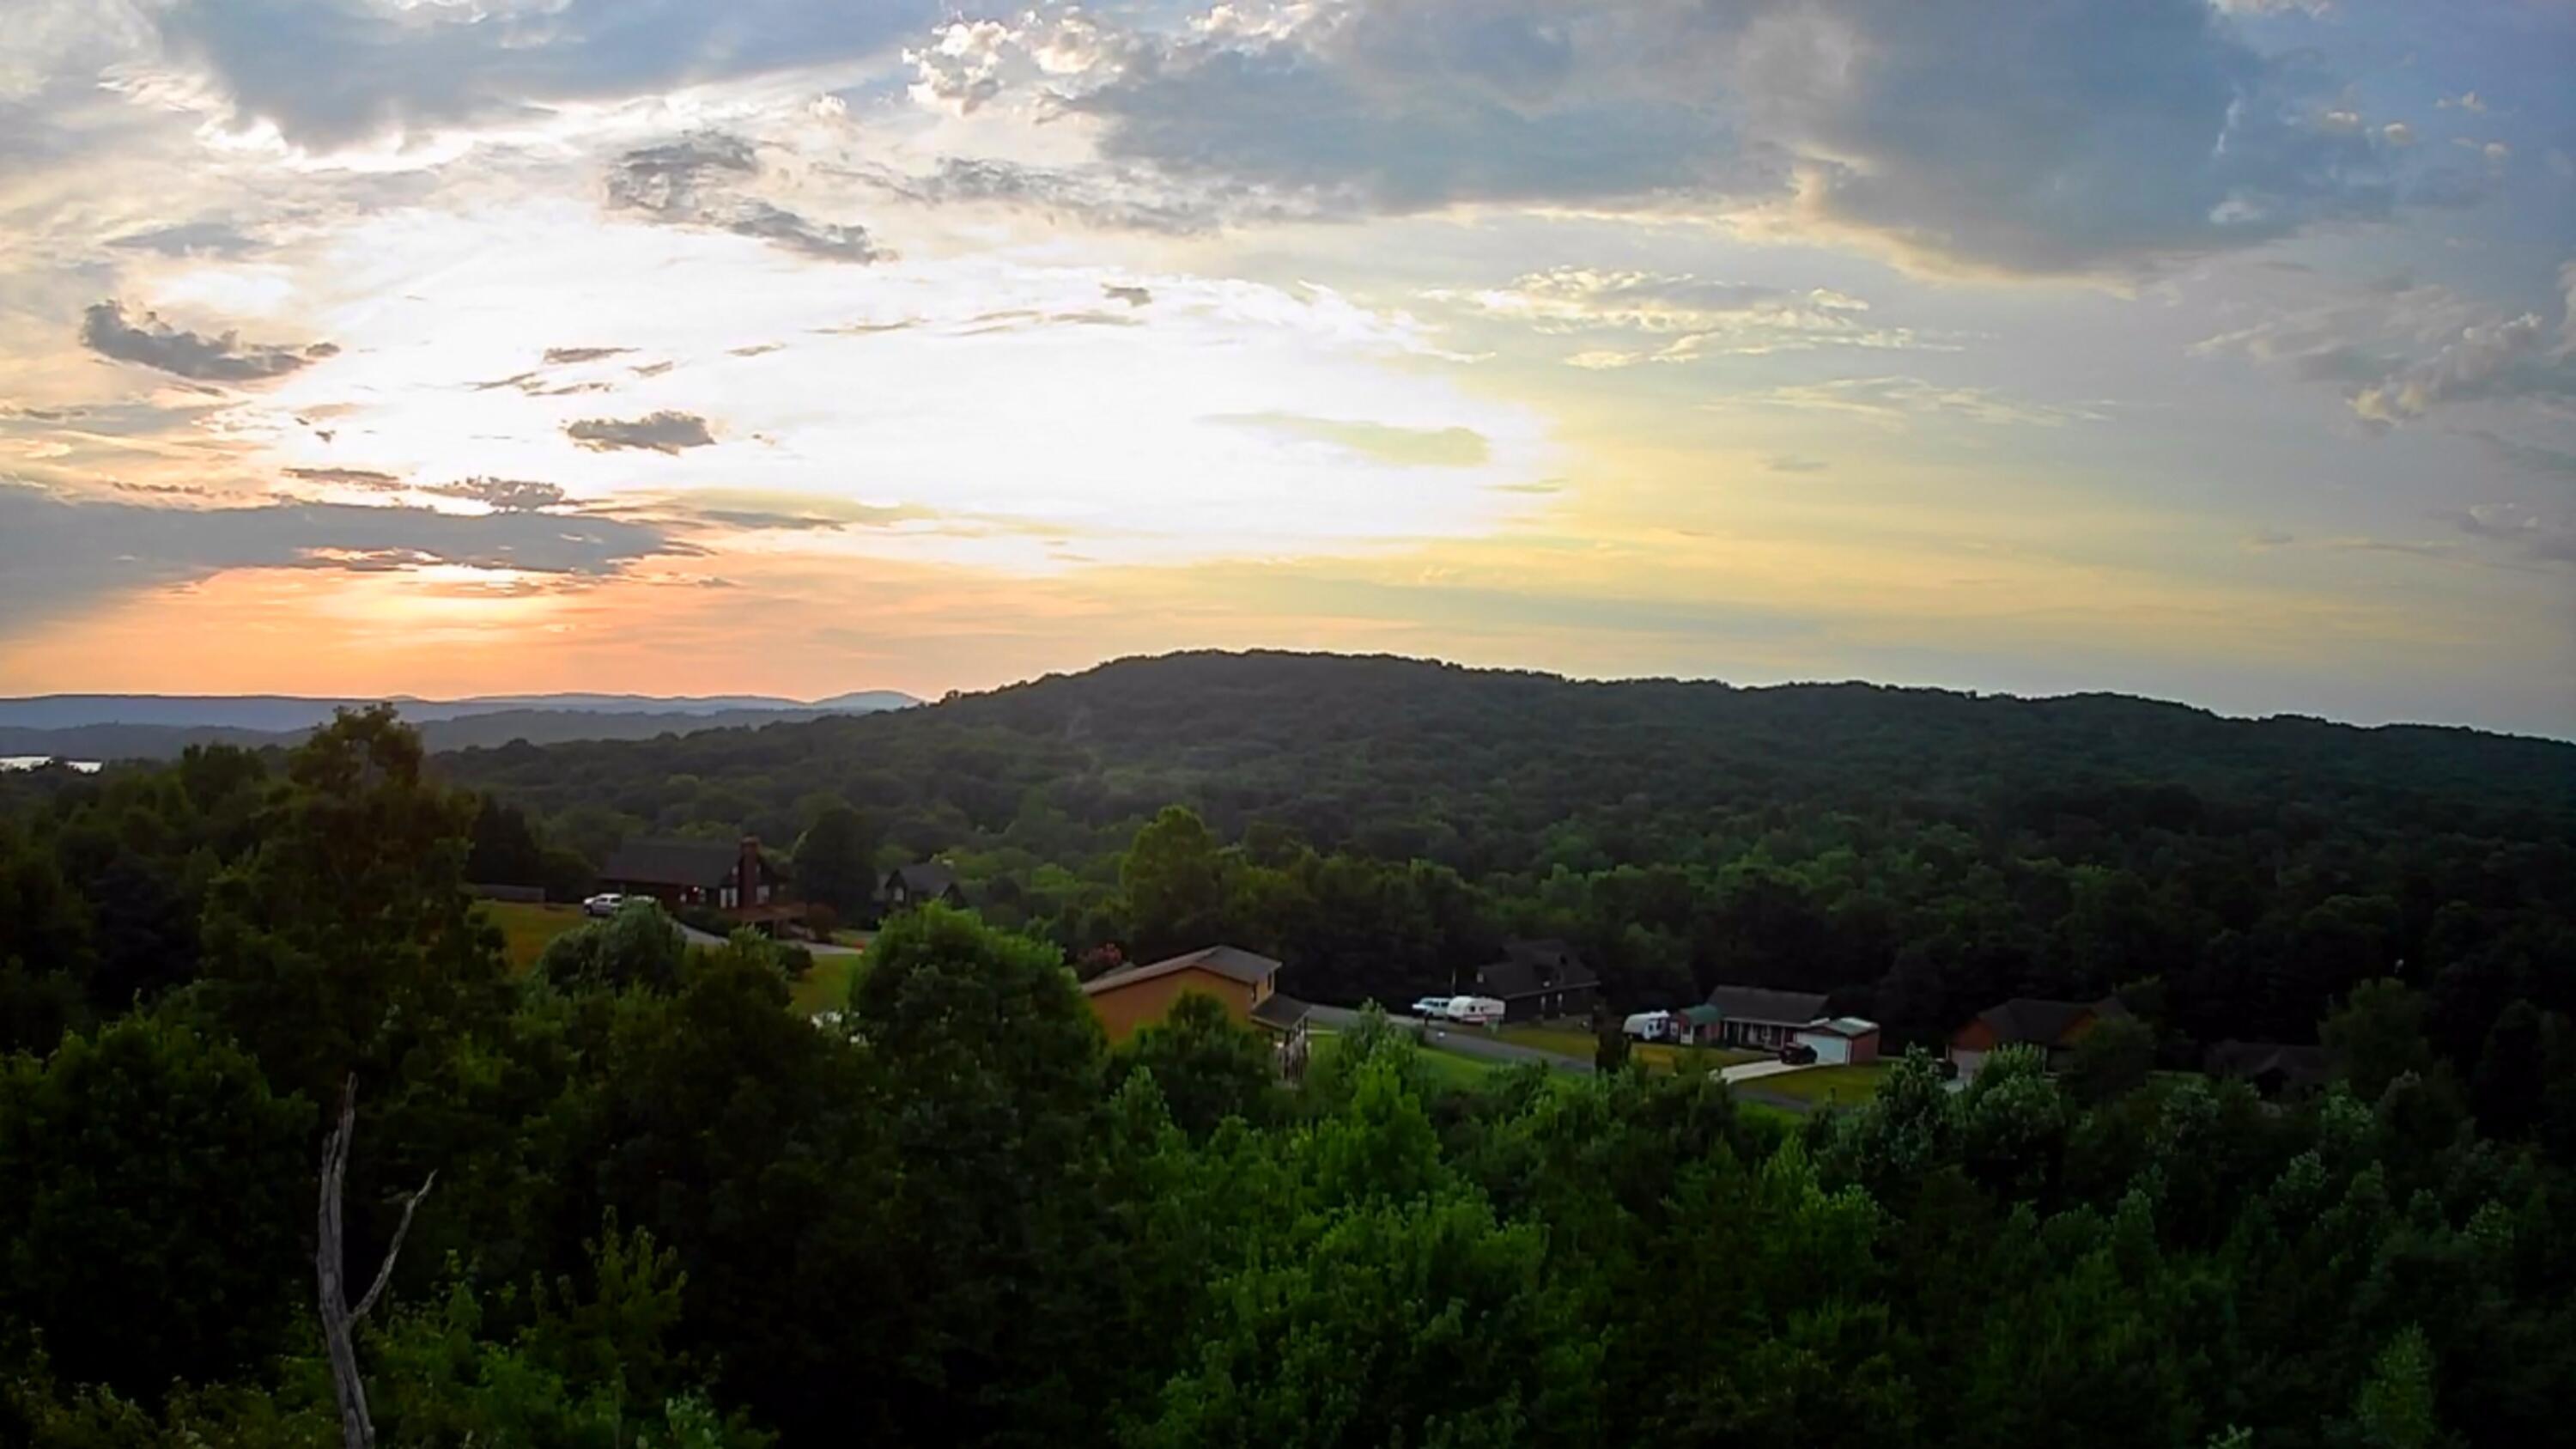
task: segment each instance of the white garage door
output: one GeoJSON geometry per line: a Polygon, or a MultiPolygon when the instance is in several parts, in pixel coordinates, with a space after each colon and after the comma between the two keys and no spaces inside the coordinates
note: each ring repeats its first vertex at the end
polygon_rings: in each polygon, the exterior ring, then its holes
{"type": "Polygon", "coordinates": [[[1801,1033],[1796,1040],[1815,1049],[1818,1064],[1849,1064],[1851,1044],[1848,1039],[1836,1035],[1820,1033],[1801,1033]]]}

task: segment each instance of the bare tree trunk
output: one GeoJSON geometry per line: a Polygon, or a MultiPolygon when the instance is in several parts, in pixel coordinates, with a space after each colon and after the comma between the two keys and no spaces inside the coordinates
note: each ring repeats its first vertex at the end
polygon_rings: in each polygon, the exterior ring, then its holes
{"type": "Polygon", "coordinates": [[[345,1083],[336,1125],[325,1141],[320,1177],[316,1269],[320,1317],[342,1422],[344,1449],[373,1449],[376,1441],[354,1344],[354,1332],[385,1289],[414,1213],[435,1182],[435,1172],[405,1202],[402,1218],[369,1289],[353,1309],[347,1301],[345,1287],[345,1233],[342,1205],[347,1163],[354,1130],[356,1081],[353,1075],[345,1083]]]}

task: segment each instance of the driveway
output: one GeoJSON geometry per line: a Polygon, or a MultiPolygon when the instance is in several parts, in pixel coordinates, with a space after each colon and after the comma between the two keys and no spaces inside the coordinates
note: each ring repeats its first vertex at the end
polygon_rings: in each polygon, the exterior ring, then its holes
{"type": "Polygon", "coordinates": [[[1759,1060],[1721,1068],[1713,1074],[1722,1081],[1732,1084],[1811,1069],[1816,1063],[1794,1064],[1773,1060],[1759,1060]]]}

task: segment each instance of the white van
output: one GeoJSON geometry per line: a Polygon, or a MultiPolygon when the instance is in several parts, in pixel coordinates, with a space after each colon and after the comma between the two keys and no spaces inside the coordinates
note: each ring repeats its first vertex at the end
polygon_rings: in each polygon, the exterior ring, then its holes
{"type": "Polygon", "coordinates": [[[1504,1019],[1506,1011],[1505,1003],[1497,999],[1471,996],[1457,996],[1450,999],[1444,1013],[1447,1019],[1468,1025],[1479,1026],[1499,1025],[1504,1019]]]}

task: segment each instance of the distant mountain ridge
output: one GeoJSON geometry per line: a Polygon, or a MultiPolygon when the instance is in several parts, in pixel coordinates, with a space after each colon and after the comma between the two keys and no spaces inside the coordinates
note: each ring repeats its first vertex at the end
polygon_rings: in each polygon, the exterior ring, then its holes
{"type": "Polygon", "coordinates": [[[634,694],[573,693],[477,696],[442,701],[410,696],[358,696],[69,694],[0,698],[0,728],[61,729],[99,725],[135,725],[276,732],[309,729],[330,719],[336,709],[393,702],[407,720],[420,723],[510,712],[560,712],[698,716],[755,712],[860,713],[912,706],[922,701],[895,690],[854,691],[815,701],[755,695],[669,697],[634,694]]]}
{"type": "MultiPolygon", "coordinates": [[[[341,708],[363,707],[374,700],[284,696],[59,695],[0,700],[0,756],[42,756],[86,760],[174,757],[190,745],[220,743],[255,748],[294,743],[341,708]]],[[[665,697],[598,694],[489,696],[452,700],[388,699],[435,750],[505,745],[519,739],[538,745],[584,740],[636,740],[713,728],[748,727],[907,708],[921,701],[896,691],[860,691],[811,702],[761,696],[665,697]]]]}

